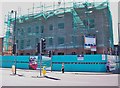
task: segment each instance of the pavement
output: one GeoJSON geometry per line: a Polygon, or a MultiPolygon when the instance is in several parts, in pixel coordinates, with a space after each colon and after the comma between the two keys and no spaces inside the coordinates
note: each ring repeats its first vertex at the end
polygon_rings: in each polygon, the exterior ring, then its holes
{"type": "Polygon", "coordinates": [[[118,78],[118,74],[107,73],[91,72],[67,72],[63,73],[55,71],[47,71],[46,75],[44,76],[40,76],[40,71],[38,70],[31,70],[17,69],[17,75],[13,75],[11,74],[12,72],[10,68],[0,68],[0,71],[2,71],[2,82],[1,81],[0,84],[1,82],[3,87],[4,86],[116,86],[120,85],[118,81],[119,77],[118,78]]]}

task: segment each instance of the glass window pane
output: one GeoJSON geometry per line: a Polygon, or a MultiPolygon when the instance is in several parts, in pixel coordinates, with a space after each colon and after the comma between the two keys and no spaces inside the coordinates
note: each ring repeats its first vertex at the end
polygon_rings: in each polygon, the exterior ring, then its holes
{"type": "Polygon", "coordinates": [[[58,44],[64,44],[64,37],[58,37],[58,44]]]}
{"type": "Polygon", "coordinates": [[[27,40],[27,46],[30,46],[30,40],[27,40]]]}
{"type": "Polygon", "coordinates": [[[49,45],[53,45],[53,38],[49,38],[49,45]]]}
{"type": "Polygon", "coordinates": [[[20,29],[17,29],[16,34],[17,35],[19,35],[20,31],[20,29]]]}
{"type": "Polygon", "coordinates": [[[64,29],[64,23],[59,23],[58,25],[58,29],[64,29]]]}
{"type": "Polygon", "coordinates": [[[76,44],[77,42],[77,36],[72,36],[72,42],[76,44]]]}
{"type": "Polygon", "coordinates": [[[95,24],[94,19],[90,19],[90,28],[94,28],[95,26],[95,24]]]}
{"type": "Polygon", "coordinates": [[[21,29],[21,35],[24,35],[24,31],[25,30],[21,29]]]}
{"type": "Polygon", "coordinates": [[[39,38],[36,38],[35,41],[36,45],[39,41],[39,38]]]}
{"type": "Polygon", "coordinates": [[[20,48],[23,49],[24,47],[24,40],[21,40],[20,44],[20,48]]]}
{"type": "Polygon", "coordinates": [[[39,33],[39,26],[36,26],[35,33],[39,33]]]}
{"type": "Polygon", "coordinates": [[[52,23],[49,27],[49,30],[53,30],[53,26],[52,23]]]}
{"type": "Polygon", "coordinates": [[[28,28],[28,33],[31,33],[31,27],[28,28]]]}
{"type": "Polygon", "coordinates": [[[89,26],[89,28],[94,28],[95,27],[95,23],[94,19],[88,19],[90,20],[86,19],[83,21],[83,22],[86,28],[89,26]],[[88,23],[88,21],[89,21],[89,22],[88,23]]]}
{"type": "Polygon", "coordinates": [[[45,32],[44,31],[44,26],[41,26],[41,33],[45,32]]]}

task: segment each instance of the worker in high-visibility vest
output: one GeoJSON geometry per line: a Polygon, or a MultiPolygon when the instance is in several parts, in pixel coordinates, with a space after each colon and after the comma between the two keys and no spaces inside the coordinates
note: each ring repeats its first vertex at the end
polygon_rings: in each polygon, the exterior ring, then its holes
{"type": "Polygon", "coordinates": [[[43,66],[42,71],[44,77],[46,73],[46,71],[45,66],[43,66]]]}

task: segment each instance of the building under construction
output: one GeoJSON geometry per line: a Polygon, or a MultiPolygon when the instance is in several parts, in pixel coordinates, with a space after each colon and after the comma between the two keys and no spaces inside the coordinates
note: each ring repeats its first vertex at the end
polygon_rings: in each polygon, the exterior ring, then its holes
{"type": "Polygon", "coordinates": [[[6,37],[5,35],[4,42],[4,50],[7,51],[12,50],[13,41],[18,44],[17,45],[17,51],[18,55],[36,55],[36,46],[38,42],[39,42],[41,38],[45,38],[46,40],[46,53],[47,55],[48,51],[53,51],[55,55],[56,54],[96,54],[111,53],[113,46],[113,33],[112,24],[111,13],[109,7],[109,3],[107,2],[56,2],[51,2],[50,6],[46,6],[45,3],[41,3],[41,6],[37,7],[34,6],[32,10],[30,12],[30,9],[27,15],[16,16],[16,20],[13,16],[12,18],[10,13],[9,13],[6,21],[5,22],[7,26],[6,37]],[[92,40],[94,44],[89,44],[92,40]],[[86,41],[90,42],[86,44],[86,41]],[[15,26],[14,22],[15,23],[17,24],[15,26]],[[91,46],[92,47],[94,48],[92,50],[91,46]],[[85,46],[88,44],[86,48],[85,46]]]}

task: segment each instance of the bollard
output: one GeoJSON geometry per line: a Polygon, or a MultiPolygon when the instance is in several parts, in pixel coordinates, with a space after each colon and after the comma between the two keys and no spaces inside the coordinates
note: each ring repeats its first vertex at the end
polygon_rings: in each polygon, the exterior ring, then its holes
{"type": "Polygon", "coordinates": [[[64,63],[62,63],[62,69],[61,70],[63,74],[64,72],[64,63]]]}
{"type": "Polygon", "coordinates": [[[45,76],[46,72],[45,67],[45,65],[42,69],[43,76],[45,76]]]}
{"type": "Polygon", "coordinates": [[[15,75],[15,65],[12,65],[12,74],[15,75]]]}

